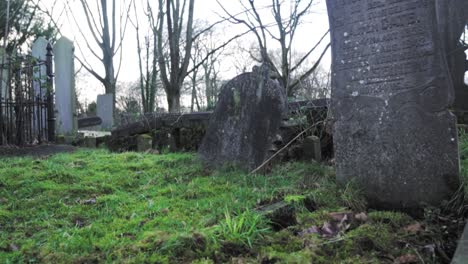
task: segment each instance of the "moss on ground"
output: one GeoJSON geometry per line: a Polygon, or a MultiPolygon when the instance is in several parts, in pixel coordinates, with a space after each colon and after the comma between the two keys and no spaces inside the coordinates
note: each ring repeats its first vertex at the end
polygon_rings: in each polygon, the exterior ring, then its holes
{"type": "MultiPolygon", "coordinates": [[[[248,263],[391,263],[404,254],[413,254],[427,263],[436,263],[441,259],[431,246],[443,248],[449,236],[443,235],[442,222],[432,221],[445,212],[432,210],[425,219],[416,220],[403,213],[379,211],[368,211],[358,189],[351,185],[341,188],[336,185],[332,168],[314,163],[288,163],[275,168],[270,175],[249,175],[231,168],[215,171],[206,171],[193,154],[173,154],[157,155],[134,153],[113,154],[103,150],[81,150],[72,154],[61,154],[43,158],[9,158],[0,160],[0,263],[186,263],[221,263],[225,262],[248,263]],[[279,201],[286,201],[296,208],[297,224],[278,231],[271,229],[269,220],[257,213],[255,208],[279,201]],[[307,233],[303,231],[332,222],[334,212],[365,213],[365,220],[352,220],[330,238],[314,232],[307,233]],[[422,222],[422,228],[408,231],[407,226],[422,222]]],[[[464,178],[468,176],[468,137],[461,136],[461,152],[464,178]]],[[[457,210],[463,215],[464,205],[457,210]]]]}

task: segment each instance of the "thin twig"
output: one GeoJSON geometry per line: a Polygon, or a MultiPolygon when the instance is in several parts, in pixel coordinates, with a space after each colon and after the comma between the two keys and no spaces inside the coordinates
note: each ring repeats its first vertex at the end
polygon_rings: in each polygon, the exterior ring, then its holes
{"type": "Polygon", "coordinates": [[[265,161],[258,167],[249,173],[250,174],[254,174],[264,167],[266,165],[283,151],[287,148],[299,138],[304,134],[313,128],[322,123],[324,123],[324,121],[320,121],[307,128],[301,132],[284,146],[284,147],[279,150],[268,159],[265,161]]]}
{"type": "Polygon", "coordinates": [[[422,264],[425,264],[425,262],[419,253],[417,249],[413,248],[414,251],[420,260],[422,264]]]}

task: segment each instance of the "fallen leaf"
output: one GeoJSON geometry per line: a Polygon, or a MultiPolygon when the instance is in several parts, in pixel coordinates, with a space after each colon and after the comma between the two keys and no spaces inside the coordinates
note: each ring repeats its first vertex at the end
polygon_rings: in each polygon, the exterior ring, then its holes
{"type": "Polygon", "coordinates": [[[394,264],[405,264],[418,263],[419,260],[417,256],[413,254],[406,254],[401,256],[396,259],[395,258],[394,264]]]}
{"type": "Polygon", "coordinates": [[[361,222],[367,222],[368,220],[368,216],[365,212],[361,212],[361,213],[355,215],[355,219],[361,222]]]}
{"type": "Polygon", "coordinates": [[[317,234],[321,235],[321,233],[320,229],[316,226],[313,226],[309,228],[304,230],[298,234],[301,236],[303,236],[309,234],[317,234]]]}
{"type": "Polygon", "coordinates": [[[93,198],[85,200],[81,203],[84,204],[88,205],[91,204],[96,204],[96,198],[93,198]]]}
{"type": "Polygon", "coordinates": [[[337,235],[341,230],[339,226],[333,223],[327,222],[325,222],[322,227],[321,230],[321,235],[325,237],[333,237],[337,235]]]}
{"type": "Polygon", "coordinates": [[[334,221],[341,222],[351,219],[353,214],[351,213],[353,212],[335,212],[333,213],[329,213],[329,215],[334,221]]]}
{"type": "Polygon", "coordinates": [[[423,230],[422,225],[418,222],[413,224],[412,224],[408,226],[404,227],[404,231],[411,233],[417,233],[422,231],[423,230]]]}

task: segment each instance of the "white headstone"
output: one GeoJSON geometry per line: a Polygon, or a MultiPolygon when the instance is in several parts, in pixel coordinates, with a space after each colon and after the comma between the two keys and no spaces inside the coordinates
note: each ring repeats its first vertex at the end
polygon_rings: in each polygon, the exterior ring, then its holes
{"type": "MultiPolygon", "coordinates": [[[[34,68],[34,73],[33,85],[35,100],[45,101],[47,97],[47,68],[45,63],[46,59],[48,40],[43,37],[39,37],[33,44],[32,49],[32,55],[37,61],[38,66],[34,68]]],[[[40,126],[43,130],[45,128],[47,123],[46,118],[46,108],[38,106],[36,106],[32,117],[33,123],[33,128],[36,132],[40,126]]]]}
{"type": "Polygon", "coordinates": [[[2,71],[2,73],[0,75],[1,79],[0,82],[0,86],[1,92],[0,94],[2,99],[6,99],[8,95],[7,91],[8,75],[8,69],[5,67],[8,63],[8,59],[3,48],[0,48],[0,71],[2,71]]]}
{"type": "Polygon", "coordinates": [[[32,56],[37,59],[40,65],[34,71],[34,81],[33,86],[34,88],[34,92],[36,96],[46,97],[46,82],[47,78],[46,65],[45,65],[47,50],[48,40],[43,37],[39,37],[33,44],[32,49],[32,56]]]}
{"type": "Polygon", "coordinates": [[[97,100],[97,116],[101,118],[102,120],[101,128],[105,130],[110,130],[113,126],[114,115],[113,114],[114,110],[113,103],[113,94],[105,94],[103,95],[98,95],[97,100]]]}
{"type": "Polygon", "coordinates": [[[74,134],[77,130],[76,102],[74,68],[74,46],[72,41],[64,37],[61,37],[54,46],[55,81],[55,101],[56,117],[57,119],[56,124],[57,134],[61,134],[65,135],[74,134]]]}

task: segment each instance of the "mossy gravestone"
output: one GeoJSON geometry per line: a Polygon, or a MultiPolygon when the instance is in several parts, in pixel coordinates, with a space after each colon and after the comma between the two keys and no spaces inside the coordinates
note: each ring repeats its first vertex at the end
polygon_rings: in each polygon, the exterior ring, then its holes
{"type": "Polygon", "coordinates": [[[212,167],[218,167],[227,164],[235,164],[245,169],[252,169],[258,166],[268,157],[273,141],[276,137],[283,117],[287,109],[287,99],[283,88],[276,82],[269,78],[268,70],[262,67],[257,72],[241,74],[225,84],[222,88],[217,105],[211,117],[207,132],[199,149],[199,155],[206,164],[212,167]]]}
{"type": "Polygon", "coordinates": [[[332,110],[334,118],[334,139],[336,158],[337,180],[343,184],[353,181],[362,187],[371,206],[395,209],[409,209],[419,207],[423,204],[437,205],[451,196],[459,186],[459,160],[457,146],[457,131],[454,117],[447,109],[453,99],[453,93],[438,33],[434,0],[327,0],[332,40],[332,110]]]}

